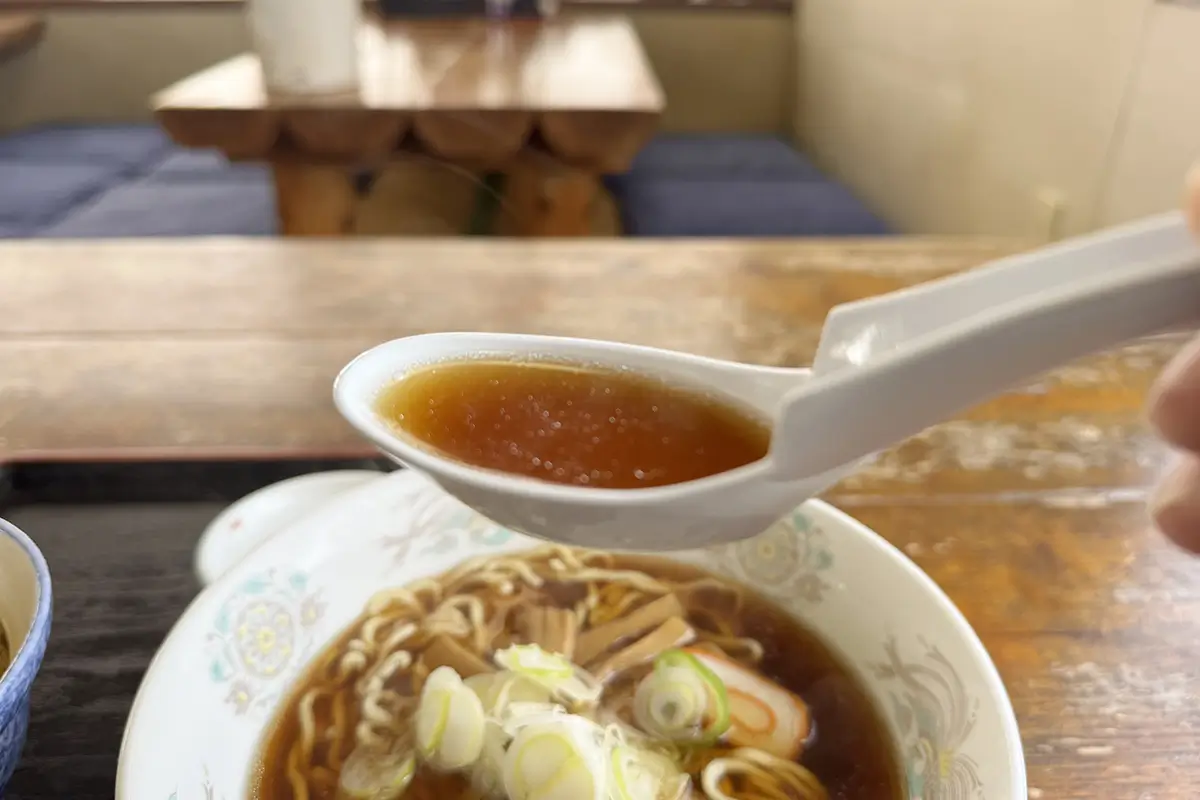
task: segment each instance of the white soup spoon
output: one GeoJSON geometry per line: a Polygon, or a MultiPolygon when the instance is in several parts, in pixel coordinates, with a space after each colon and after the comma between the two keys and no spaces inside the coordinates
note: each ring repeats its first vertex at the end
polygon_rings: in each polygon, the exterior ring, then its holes
{"type": "Polygon", "coordinates": [[[834,308],[826,320],[812,369],[767,368],[612,342],[514,334],[446,333],[414,336],[381,344],[356,357],[340,374],[333,389],[336,406],[350,423],[392,459],[425,473],[462,502],[500,524],[548,540],[588,547],[660,551],[695,548],[752,537],[804,500],[830,487],[874,454],[1022,381],[1073,359],[1142,336],[1196,325],[1200,320],[1200,253],[1179,214],[1168,214],[1008,258],[959,275],[834,308]],[[394,430],[374,410],[379,392],[409,372],[436,362],[482,357],[507,359],[550,358],[630,370],[731,399],[774,421],[769,454],[758,462],[702,479],[652,489],[597,489],[556,484],[474,467],[449,459],[394,430]]]}

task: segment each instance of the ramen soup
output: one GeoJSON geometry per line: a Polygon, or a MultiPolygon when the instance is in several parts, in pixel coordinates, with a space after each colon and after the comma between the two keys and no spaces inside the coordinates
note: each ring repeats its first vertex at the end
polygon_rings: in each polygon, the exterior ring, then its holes
{"type": "Polygon", "coordinates": [[[423,800],[897,800],[903,792],[887,731],[859,682],[831,651],[780,609],[739,585],[666,560],[623,556],[552,546],[523,554],[478,558],[440,576],[378,593],[341,639],[319,655],[280,712],[255,763],[253,800],[356,798],[423,800]]]}
{"type": "Polygon", "coordinates": [[[378,414],[394,428],[455,460],[474,466],[557,483],[587,487],[625,489],[656,487],[706,477],[757,461],[767,455],[771,429],[749,412],[721,400],[631,372],[599,369],[564,363],[472,360],[435,364],[406,375],[383,392],[377,406],[378,414]]]}

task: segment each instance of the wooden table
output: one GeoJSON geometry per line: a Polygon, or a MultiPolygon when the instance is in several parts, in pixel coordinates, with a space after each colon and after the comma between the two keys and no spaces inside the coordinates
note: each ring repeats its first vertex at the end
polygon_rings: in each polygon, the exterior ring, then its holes
{"type": "Polygon", "coordinates": [[[629,19],[618,16],[566,16],[548,22],[521,20],[501,24],[475,20],[368,23],[360,45],[360,92],[355,96],[309,99],[271,97],[264,87],[258,57],[247,53],[198,73],[160,92],[152,101],[158,118],[167,132],[182,146],[219,148],[231,159],[269,160],[273,164],[281,229],[289,235],[337,235],[352,231],[355,195],[348,168],[400,158],[432,157],[467,170],[501,170],[507,174],[507,201],[519,233],[532,236],[585,235],[600,174],[623,171],[653,131],[665,105],[662,91],[629,19]]]}
{"type": "MultiPolygon", "coordinates": [[[[367,454],[330,406],[329,383],[340,364],[364,347],[390,337],[426,331],[469,328],[607,337],[765,364],[802,364],[812,356],[822,318],[830,306],[966,268],[1012,249],[1000,241],[883,239],[867,242],[386,242],[355,240],[303,244],[285,241],[9,243],[0,249],[0,415],[5,460],[367,454]]],[[[1033,798],[1196,798],[1200,790],[1200,562],[1179,553],[1151,530],[1142,505],[1167,455],[1142,422],[1145,389],[1181,341],[1164,337],[1079,362],[929,430],[829,492],[828,498],[890,539],[941,584],[980,633],[1007,684],[1022,727],[1033,798]]],[[[74,673],[65,667],[46,703],[125,707],[71,692],[74,673]]],[[[118,566],[101,558],[113,582],[118,566]]]]}

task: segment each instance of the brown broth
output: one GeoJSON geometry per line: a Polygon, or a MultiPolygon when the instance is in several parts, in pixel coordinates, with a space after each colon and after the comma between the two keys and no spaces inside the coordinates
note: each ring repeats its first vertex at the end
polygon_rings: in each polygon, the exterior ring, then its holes
{"type": "MultiPolygon", "coordinates": [[[[887,727],[855,673],[819,638],[776,605],[749,588],[718,577],[717,581],[738,587],[743,593],[742,609],[732,617],[732,635],[756,638],[765,649],[760,672],[801,697],[812,712],[814,732],[798,761],[822,781],[830,800],[901,800],[905,797],[899,764],[887,727]]],[[[277,716],[255,762],[250,800],[294,800],[287,776],[287,755],[299,732],[298,704],[305,691],[319,681],[311,672],[300,679],[277,716]]],[[[420,799],[471,800],[476,797],[465,780],[456,775],[440,775],[421,769],[405,795],[420,799]]],[[[614,558],[613,568],[641,570],[654,577],[684,581],[715,577],[700,568],[650,556],[619,555],[614,558]]],[[[569,608],[579,599],[578,586],[545,585],[546,604],[569,608]]],[[[714,610],[713,598],[697,596],[687,618],[691,625],[705,627],[704,609],[714,610]]],[[[359,618],[329,650],[342,653],[363,620],[359,618]]],[[[319,730],[330,723],[329,712],[318,706],[316,724],[319,730]]],[[[312,793],[309,800],[336,800],[336,791],[312,793]]],[[[357,710],[350,711],[349,726],[358,723],[357,710]]],[[[314,660],[315,665],[327,660],[323,653],[314,660]]]]}
{"type": "Polygon", "coordinates": [[[3,623],[0,621],[0,677],[3,677],[11,659],[10,648],[3,623]]]}
{"type": "Polygon", "coordinates": [[[770,429],[753,415],[724,401],[634,373],[592,368],[558,362],[473,360],[436,364],[410,373],[383,391],[376,412],[394,428],[461,463],[555,483],[597,488],[634,489],[681,483],[734,469],[764,458],[770,445],[770,429]]]}

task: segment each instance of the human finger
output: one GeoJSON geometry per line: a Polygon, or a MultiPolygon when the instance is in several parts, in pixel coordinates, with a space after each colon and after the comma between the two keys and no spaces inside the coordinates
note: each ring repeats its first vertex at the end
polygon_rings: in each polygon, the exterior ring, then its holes
{"type": "Polygon", "coordinates": [[[1148,403],[1151,422],[1167,442],[1181,449],[1200,454],[1200,337],[1191,342],[1164,370],[1151,389],[1148,403]]]}
{"type": "Polygon", "coordinates": [[[1200,553],[1200,457],[1189,453],[1164,477],[1151,499],[1150,512],[1158,528],[1170,539],[1181,547],[1194,553],[1200,553]]]}

